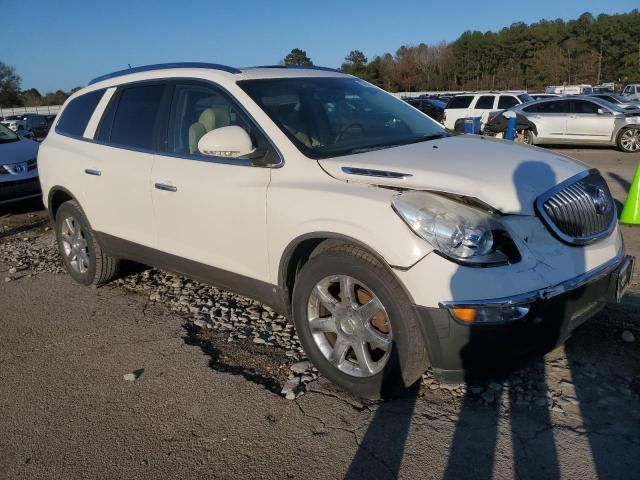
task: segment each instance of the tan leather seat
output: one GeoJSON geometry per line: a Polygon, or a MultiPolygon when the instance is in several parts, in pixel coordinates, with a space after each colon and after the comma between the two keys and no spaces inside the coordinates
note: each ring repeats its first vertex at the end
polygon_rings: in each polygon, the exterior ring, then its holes
{"type": "Polygon", "coordinates": [[[216,106],[205,109],[200,115],[198,121],[192,124],[189,129],[189,152],[192,154],[200,153],[197,146],[200,139],[208,132],[215,129],[230,125],[230,120],[229,109],[224,106],[216,106]]]}

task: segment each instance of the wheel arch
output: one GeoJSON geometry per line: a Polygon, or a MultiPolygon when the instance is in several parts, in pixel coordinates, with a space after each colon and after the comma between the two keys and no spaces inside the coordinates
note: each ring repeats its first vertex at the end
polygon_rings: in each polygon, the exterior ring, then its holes
{"type": "Polygon", "coordinates": [[[393,274],[407,296],[413,304],[413,298],[405,286],[394,273],[394,269],[401,268],[389,264],[383,256],[365,243],[350,236],[333,232],[325,232],[321,231],[304,234],[291,241],[284,250],[280,260],[278,272],[278,285],[283,296],[283,303],[287,310],[287,314],[290,314],[293,286],[298,273],[302,267],[309,259],[333,246],[341,244],[350,244],[361,248],[373,256],[393,274]]]}
{"type": "Polygon", "coordinates": [[[75,201],[79,206],[80,204],[77,199],[69,190],[64,187],[60,186],[53,186],[49,191],[47,201],[47,206],[50,218],[53,221],[55,221],[56,214],[61,205],[65,202],[71,200],[75,201]]]}

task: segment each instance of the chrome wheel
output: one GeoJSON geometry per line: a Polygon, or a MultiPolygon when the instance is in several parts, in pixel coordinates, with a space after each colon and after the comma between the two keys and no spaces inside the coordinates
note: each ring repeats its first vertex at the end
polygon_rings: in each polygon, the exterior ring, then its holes
{"type": "Polygon", "coordinates": [[[334,366],[344,373],[356,377],[370,377],[382,371],[389,359],[393,340],[390,322],[385,307],[371,289],[353,277],[342,275],[327,276],[316,284],[310,295],[307,306],[307,316],[314,341],[327,360],[334,366]]]}
{"type": "Polygon", "coordinates": [[[620,139],[620,143],[623,149],[628,152],[634,152],[640,150],[640,129],[634,128],[627,128],[621,135],[620,139]]]}
{"type": "Polygon", "coordinates": [[[72,270],[78,273],[85,273],[89,269],[90,263],[90,259],[87,240],[78,221],[73,216],[69,216],[63,219],[61,231],[62,248],[72,270]]]}

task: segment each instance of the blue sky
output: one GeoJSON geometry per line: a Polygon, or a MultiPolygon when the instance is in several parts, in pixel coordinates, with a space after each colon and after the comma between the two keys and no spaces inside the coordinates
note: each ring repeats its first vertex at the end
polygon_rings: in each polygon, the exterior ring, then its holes
{"type": "Polygon", "coordinates": [[[0,0],[0,23],[4,48],[0,49],[0,60],[14,67],[23,80],[23,88],[34,87],[43,92],[85,85],[93,77],[126,67],[173,61],[205,61],[241,66],[278,63],[293,47],[303,48],[317,65],[338,66],[351,49],[360,49],[370,58],[377,54],[394,51],[403,44],[432,43],[454,39],[465,30],[497,30],[518,21],[530,23],[541,19],[574,18],[587,10],[593,14],[626,12],[639,7],[638,0],[538,0],[531,2],[460,0],[447,2],[419,0],[405,0],[401,2],[370,0],[315,1],[241,0],[223,2],[212,0],[108,0],[34,0],[28,1],[0,0]]]}

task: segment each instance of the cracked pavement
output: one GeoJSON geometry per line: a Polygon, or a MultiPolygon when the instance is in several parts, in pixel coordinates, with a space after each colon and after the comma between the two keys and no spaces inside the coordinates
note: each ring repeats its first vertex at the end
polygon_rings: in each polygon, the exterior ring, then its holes
{"type": "MultiPolygon", "coordinates": [[[[640,478],[640,344],[638,332],[640,292],[632,292],[622,306],[610,307],[575,332],[569,342],[528,367],[527,373],[550,395],[562,392],[562,409],[519,403],[517,386],[508,379],[496,386],[496,401],[488,404],[470,393],[462,397],[444,388],[415,387],[403,398],[381,403],[363,401],[348,395],[322,379],[311,383],[305,394],[290,402],[238,369],[224,372],[213,368],[211,355],[191,342],[182,316],[143,296],[112,285],[95,290],[74,284],[67,275],[43,273],[0,283],[0,479],[141,478],[344,478],[389,479],[393,478],[600,479],[640,478]],[[621,327],[635,325],[636,343],[626,344],[620,340],[621,327]],[[135,381],[124,380],[124,376],[138,370],[135,381]]],[[[627,177],[631,171],[619,151],[586,150],[584,161],[603,156],[598,168],[627,177]]],[[[24,224],[41,222],[41,213],[22,213],[1,220],[8,229],[23,236],[24,224]]],[[[627,247],[640,254],[638,231],[626,228],[627,247]]],[[[0,264],[0,280],[5,276],[9,266],[0,264]]],[[[614,195],[619,197],[622,186],[611,185],[614,195]]]]}

